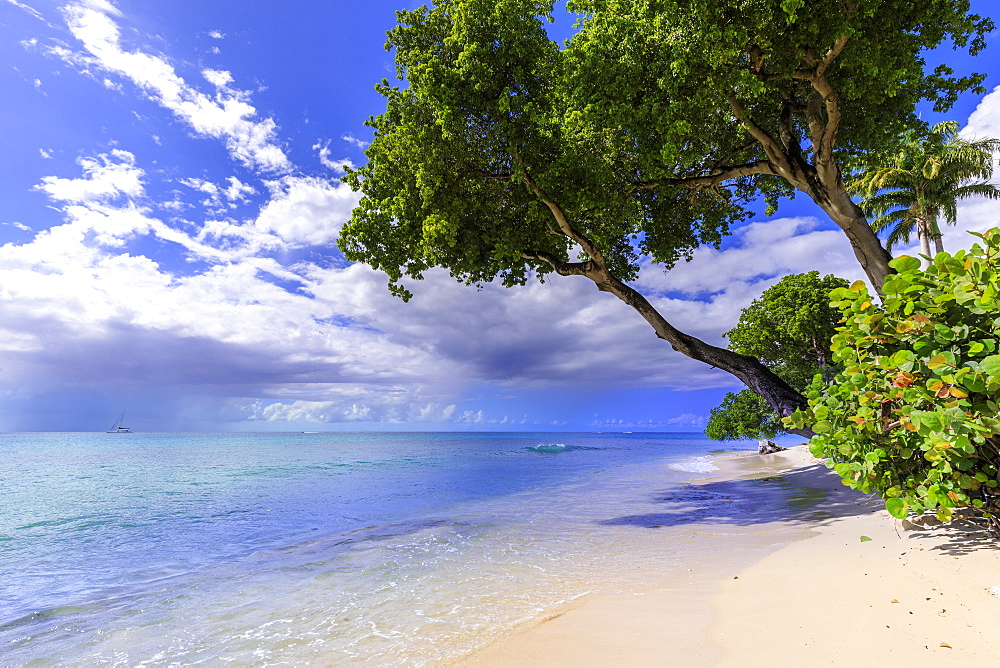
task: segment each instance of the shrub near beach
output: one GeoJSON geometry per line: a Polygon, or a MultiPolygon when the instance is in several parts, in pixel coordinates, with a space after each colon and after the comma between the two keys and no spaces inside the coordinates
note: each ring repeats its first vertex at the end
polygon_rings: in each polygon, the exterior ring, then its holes
{"type": "Polygon", "coordinates": [[[809,406],[785,420],[792,426],[811,425],[816,434],[809,443],[813,455],[826,460],[849,487],[884,497],[888,511],[898,518],[932,509],[942,521],[952,519],[956,509],[970,506],[996,514],[1000,508],[998,477],[1000,452],[1000,229],[990,229],[970,251],[937,254],[929,268],[921,271],[919,259],[904,255],[890,263],[897,272],[885,281],[883,302],[879,306],[861,281],[830,292],[833,303],[846,316],[832,343],[834,360],[842,369],[829,385],[817,377],[809,391],[809,406]]]}

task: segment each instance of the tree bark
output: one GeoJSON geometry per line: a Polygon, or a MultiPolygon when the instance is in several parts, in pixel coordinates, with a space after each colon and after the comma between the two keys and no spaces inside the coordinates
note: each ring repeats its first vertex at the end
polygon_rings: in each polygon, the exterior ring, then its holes
{"type": "MultiPolygon", "coordinates": [[[[585,262],[563,263],[545,253],[523,253],[525,258],[546,261],[558,274],[566,276],[577,275],[586,277],[593,281],[599,290],[612,294],[635,310],[652,326],[656,336],[670,343],[673,349],[690,358],[728,372],[738,378],[750,389],[763,397],[779,416],[786,417],[808,404],[806,398],[774,373],[757,359],[706,343],[675,328],[658,311],[641,293],[612,275],[598,258],[585,262]]],[[[814,434],[811,429],[789,429],[790,432],[809,438],[814,434]]]]}
{"type": "MultiPolygon", "coordinates": [[[[747,387],[763,397],[779,416],[786,417],[807,405],[807,399],[770,370],[757,359],[706,343],[673,327],[649,302],[641,293],[605,272],[606,275],[595,281],[599,290],[613,294],[638,312],[653,328],[658,337],[667,341],[677,351],[691,358],[728,372],[742,381],[747,387]]],[[[810,438],[814,433],[808,429],[792,429],[790,432],[810,438]]]]}
{"type": "Polygon", "coordinates": [[[811,184],[804,188],[794,184],[801,191],[809,195],[843,231],[849,240],[856,258],[862,267],[871,285],[879,295],[883,294],[882,288],[885,281],[893,271],[888,264],[893,257],[884,247],[871,227],[864,213],[851,199],[839,175],[833,188],[827,188],[825,184],[818,186],[811,184]]]}
{"type": "Polygon", "coordinates": [[[921,268],[925,270],[931,265],[931,248],[930,244],[931,236],[931,232],[929,222],[926,215],[919,215],[916,222],[917,234],[921,250],[921,268]]]}
{"type": "MultiPolygon", "coordinates": [[[[846,34],[840,36],[825,54],[807,53],[803,57],[806,68],[796,72],[792,78],[808,81],[812,89],[807,102],[801,109],[806,122],[812,163],[805,158],[801,140],[787,122],[783,124],[780,142],[752,118],[752,114],[742,104],[733,90],[723,91],[736,119],[760,145],[768,159],[772,173],[785,179],[794,187],[809,196],[844,232],[872,287],[880,296],[885,279],[893,272],[888,264],[892,257],[872,230],[864,213],[853,201],[847,191],[835,153],[836,142],[842,120],[838,95],[826,77],[828,70],[848,45],[850,38],[846,34]]],[[[764,62],[760,59],[753,73],[764,83],[773,79],[765,70],[764,62]]],[[[788,92],[784,113],[791,114],[787,101],[796,97],[788,92]]]]}
{"type": "Polygon", "coordinates": [[[939,231],[938,233],[932,235],[932,239],[934,243],[935,250],[935,254],[945,252],[942,239],[942,235],[939,231]]]}

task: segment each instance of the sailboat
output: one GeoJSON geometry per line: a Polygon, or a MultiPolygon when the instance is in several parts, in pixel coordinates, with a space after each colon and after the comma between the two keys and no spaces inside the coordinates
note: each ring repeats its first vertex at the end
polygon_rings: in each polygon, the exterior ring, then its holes
{"type": "Polygon", "coordinates": [[[119,417],[112,426],[106,433],[132,433],[132,430],[122,424],[122,423],[125,410],[124,407],[119,417]]]}

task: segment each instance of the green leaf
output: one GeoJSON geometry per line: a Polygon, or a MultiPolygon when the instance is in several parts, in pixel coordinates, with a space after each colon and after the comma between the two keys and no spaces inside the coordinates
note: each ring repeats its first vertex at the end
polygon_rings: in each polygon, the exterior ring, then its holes
{"type": "Polygon", "coordinates": [[[997,377],[1000,376],[1000,355],[992,355],[983,359],[981,363],[984,371],[991,376],[997,377]]]}
{"type": "Polygon", "coordinates": [[[868,542],[873,540],[869,537],[865,535],[861,535],[860,538],[860,542],[868,542]]]}
{"type": "Polygon", "coordinates": [[[907,515],[907,503],[901,499],[896,498],[886,499],[886,508],[890,515],[898,519],[904,519],[907,515]]]}
{"type": "Polygon", "coordinates": [[[919,259],[914,257],[903,255],[889,262],[891,267],[901,274],[913,271],[919,269],[921,263],[919,259]]]}

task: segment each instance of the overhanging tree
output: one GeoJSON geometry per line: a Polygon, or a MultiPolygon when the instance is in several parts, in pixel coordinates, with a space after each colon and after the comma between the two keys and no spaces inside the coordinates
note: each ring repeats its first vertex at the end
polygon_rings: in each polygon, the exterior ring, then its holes
{"type": "Polygon", "coordinates": [[[784,417],[805,403],[802,395],[754,358],[713,346],[676,329],[630,282],[644,257],[668,268],[702,244],[718,244],[731,225],[749,216],[748,203],[764,197],[770,209],[797,189],[808,194],[842,228],[876,290],[889,273],[889,256],[846,191],[841,175],[841,162],[891,145],[904,129],[921,126],[913,107],[922,98],[947,108],[960,91],[979,86],[982,76],[956,77],[945,67],[926,74],[920,52],[949,39],[974,51],[981,48],[990,21],[967,14],[967,3],[948,0],[845,2],[838,0],[707,0],[680,2],[645,0],[579,0],[569,6],[583,15],[578,32],[563,49],[548,37],[543,23],[551,15],[551,0],[436,0],[433,6],[398,13],[399,25],[390,31],[387,47],[395,51],[399,87],[384,81],[377,89],[388,99],[386,112],[368,122],[375,130],[366,165],[344,178],[364,194],[339,242],[346,256],[387,272],[394,293],[409,298],[399,281],[439,265],[469,284],[497,279],[510,287],[550,273],[585,276],[635,309],[679,352],[734,374],[784,417]]]}

